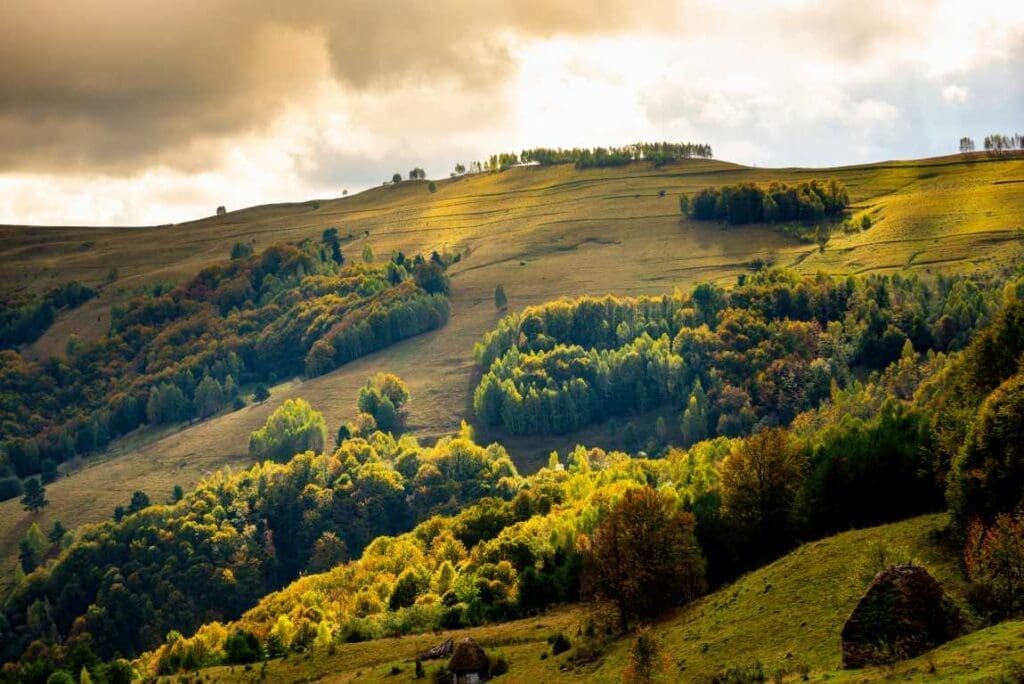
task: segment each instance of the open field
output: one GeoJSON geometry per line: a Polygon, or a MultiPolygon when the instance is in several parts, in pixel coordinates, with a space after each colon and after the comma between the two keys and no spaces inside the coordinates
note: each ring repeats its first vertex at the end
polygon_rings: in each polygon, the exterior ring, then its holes
{"type": "MultiPolygon", "coordinates": [[[[473,343],[499,319],[492,302],[494,286],[503,283],[513,309],[563,296],[661,293],[705,279],[729,284],[756,258],[771,258],[805,272],[833,273],[970,271],[1024,255],[1024,160],[975,157],[896,162],[834,169],[754,169],[716,161],[691,161],[659,168],[641,162],[622,168],[576,171],[572,167],[524,168],[441,181],[433,194],[422,181],[377,188],[348,198],[251,208],[176,226],[136,228],[64,228],[0,227],[0,282],[4,288],[40,290],[70,278],[96,285],[113,266],[121,278],[82,308],[64,315],[27,353],[43,356],[62,350],[70,333],[93,339],[108,327],[110,307],[148,283],[182,280],[213,261],[226,258],[234,241],[253,242],[257,250],[274,242],[318,236],[325,227],[338,226],[348,258],[357,258],[365,240],[381,258],[396,249],[409,254],[443,248],[464,254],[452,272],[452,318],[445,328],[399,343],[311,381],[292,380],[276,387],[269,401],[175,431],[131,435],[115,444],[110,454],[71,468],[47,489],[51,505],[35,517],[23,512],[16,501],[0,502],[0,577],[12,570],[19,540],[33,520],[45,528],[58,518],[68,527],[101,520],[139,488],[161,501],[176,483],[188,487],[216,468],[247,466],[246,439],[285,398],[302,396],[324,413],[332,429],[352,415],[358,388],[373,371],[385,369],[403,376],[413,393],[407,422],[411,433],[426,440],[455,430],[469,415],[473,343]],[[855,217],[867,211],[876,223],[867,233],[835,236],[823,252],[764,227],[725,228],[679,219],[677,195],[711,185],[743,181],[798,180],[835,176],[849,185],[855,217]]],[[[598,440],[599,428],[563,438],[505,440],[522,471],[536,470],[549,450],[598,440]]]]}
{"type": "MultiPolygon", "coordinates": [[[[663,681],[703,681],[729,667],[761,663],[767,677],[781,671],[787,680],[799,681],[803,672],[813,681],[877,681],[924,677],[934,665],[935,673],[948,681],[981,680],[986,676],[1002,674],[1009,661],[1024,659],[1024,642],[1020,638],[1024,624],[1013,621],[967,635],[935,651],[933,655],[907,661],[894,668],[873,668],[857,671],[840,671],[840,629],[867,585],[858,569],[871,542],[882,542],[926,565],[957,601],[965,588],[956,555],[943,544],[944,513],[844,534],[811,543],[717,591],[653,625],[664,655],[663,681]]],[[[598,661],[584,665],[571,664],[572,652],[542,659],[541,654],[551,652],[545,638],[561,629],[575,644],[577,628],[584,618],[584,607],[566,607],[536,618],[440,635],[413,636],[337,646],[333,656],[325,651],[268,663],[266,675],[270,681],[412,681],[415,654],[449,637],[471,636],[489,650],[504,653],[512,666],[499,682],[579,681],[619,682],[625,665],[630,639],[612,641],[598,661]]],[[[257,681],[261,665],[247,673],[242,667],[209,669],[202,674],[214,681],[257,681]]]]}

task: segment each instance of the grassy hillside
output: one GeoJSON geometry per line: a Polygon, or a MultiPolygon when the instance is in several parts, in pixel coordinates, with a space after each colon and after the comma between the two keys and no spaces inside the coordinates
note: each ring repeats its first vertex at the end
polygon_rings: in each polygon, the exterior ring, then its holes
{"type": "MultiPolygon", "coordinates": [[[[1001,673],[1012,658],[1024,659],[1023,624],[1015,621],[970,634],[928,655],[892,667],[840,672],[840,630],[866,586],[860,575],[871,545],[878,542],[925,565],[957,600],[965,589],[956,554],[945,547],[942,538],[946,515],[925,516],[889,525],[848,532],[807,545],[688,606],[653,626],[665,657],[664,681],[703,681],[731,667],[745,667],[759,661],[768,677],[780,670],[796,681],[805,672],[813,681],[872,681],[924,677],[934,663],[936,672],[950,681],[1001,673]]],[[[619,682],[625,666],[630,639],[615,640],[596,663],[578,666],[571,664],[572,652],[542,659],[542,653],[551,653],[546,638],[560,629],[573,640],[585,614],[583,607],[569,607],[532,619],[445,634],[397,638],[338,646],[333,655],[325,652],[268,663],[267,676],[272,681],[412,681],[414,655],[449,636],[470,635],[487,648],[504,653],[510,659],[510,672],[497,681],[522,682],[565,680],[619,682]]],[[[259,664],[249,673],[240,667],[211,669],[203,673],[214,681],[253,681],[261,675],[259,664]]]]}
{"type": "MultiPolygon", "coordinates": [[[[503,283],[513,309],[565,295],[660,293],[704,279],[731,282],[753,259],[771,257],[798,270],[843,273],[904,269],[920,271],[968,271],[1024,254],[1024,159],[942,158],[831,169],[753,169],[716,161],[691,161],[659,168],[640,163],[621,168],[576,171],[569,166],[517,169],[438,182],[438,192],[429,194],[424,181],[378,188],[348,198],[244,209],[182,225],[123,229],[0,227],[0,281],[10,288],[40,290],[71,277],[95,285],[114,266],[121,278],[86,305],[64,315],[28,352],[42,356],[62,350],[70,332],[93,338],[108,328],[110,307],[148,283],[180,280],[226,255],[235,241],[255,241],[255,246],[318,235],[325,227],[338,226],[348,258],[357,258],[365,241],[382,257],[396,248],[409,253],[445,248],[465,254],[452,269],[452,317],[446,328],[400,343],[313,380],[279,384],[269,401],[179,430],[144,431],[118,443],[107,457],[72,467],[47,489],[51,505],[35,517],[23,512],[15,500],[0,503],[0,577],[12,569],[18,541],[34,519],[46,528],[57,518],[69,527],[102,519],[139,488],[159,501],[178,483],[187,488],[205,474],[226,465],[247,465],[246,438],[284,399],[302,395],[325,414],[332,428],[351,416],[359,387],[373,371],[384,368],[405,378],[412,392],[408,423],[411,433],[427,438],[454,431],[469,414],[473,343],[499,319],[492,302],[494,286],[503,283]],[[677,195],[712,184],[780,179],[792,181],[833,175],[849,185],[855,216],[869,212],[876,224],[865,233],[834,237],[825,250],[786,238],[768,227],[723,228],[679,219],[677,195]]],[[[599,444],[602,429],[562,438],[507,440],[507,446],[524,472],[539,467],[549,450],[582,441],[599,444]]]]}

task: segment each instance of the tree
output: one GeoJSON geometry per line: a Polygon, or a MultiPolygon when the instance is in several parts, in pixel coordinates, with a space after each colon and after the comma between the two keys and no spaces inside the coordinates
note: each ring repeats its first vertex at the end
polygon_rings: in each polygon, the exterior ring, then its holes
{"type": "Polygon", "coordinates": [[[314,544],[309,563],[309,569],[313,572],[324,572],[344,562],[349,558],[345,542],[332,531],[325,531],[314,544]]]}
{"type": "Polygon", "coordinates": [[[67,533],[66,529],[58,519],[53,524],[52,528],[48,536],[49,542],[56,544],[62,540],[67,533]]]}
{"type": "Polygon", "coordinates": [[[430,193],[436,193],[437,191],[437,186],[435,182],[434,181],[430,181],[428,185],[428,189],[430,193]]]}
{"type": "Polygon", "coordinates": [[[959,144],[959,151],[962,153],[969,153],[975,151],[975,144],[972,138],[968,137],[961,137],[959,144]]]}
{"type": "Polygon", "coordinates": [[[496,309],[503,310],[507,308],[508,302],[506,294],[502,284],[496,286],[494,293],[494,302],[496,309]]]}
{"type": "Polygon", "coordinates": [[[199,418],[203,419],[211,416],[221,409],[226,402],[225,394],[222,387],[216,378],[206,375],[196,388],[194,402],[195,411],[199,418]]]}
{"type": "Polygon", "coordinates": [[[261,403],[270,397],[270,393],[265,383],[260,382],[254,387],[254,393],[253,397],[256,402],[261,403]]]}
{"type": "Polygon", "coordinates": [[[387,373],[377,373],[361,388],[357,404],[360,411],[373,417],[375,423],[378,428],[385,431],[394,431],[401,425],[400,411],[409,398],[409,393],[405,384],[398,376],[387,373]]]}
{"type": "Polygon", "coordinates": [[[148,496],[144,491],[136,490],[131,497],[127,511],[128,515],[147,508],[151,503],[148,496]]]}
{"type": "Polygon", "coordinates": [[[329,247],[331,251],[332,259],[336,264],[340,265],[344,263],[344,258],[340,248],[340,241],[338,229],[335,226],[324,230],[322,234],[322,242],[329,247]]]}
{"type": "Polygon", "coordinates": [[[620,625],[624,633],[632,617],[653,618],[673,606],[693,599],[706,589],[705,562],[694,533],[695,521],[692,514],[678,510],[673,501],[649,487],[638,487],[627,490],[605,515],[585,545],[584,584],[591,597],[614,603],[619,613],[620,625]]]}
{"type": "Polygon", "coordinates": [[[247,258],[253,254],[253,249],[250,243],[244,242],[235,242],[232,247],[230,254],[230,258],[233,260],[237,260],[247,258]]]}
{"type": "Polygon", "coordinates": [[[455,164],[454,170],[457,175],[462,175],[466,173],[466,169],[465,165],[460,162],[455,164]]]}
{"type": "Polygon", "coordinates": [[[395,173],[392,177],[392,183],[397,184],[402,182],[402,177],[400,173],[395,173]]]}
{"type": "Polygon", "coordinates": [[[964,553],[965,565],[969,579],[982,589],[993,613],[1000,618],[1010,617],[1024,610],[1024,513],[1019,513],[1015,516],[1005,513],[997,515],[991,527],[987,528],[977,519],[972,522],[968,532],[964,553]]]}
{"type": "Polygon", "coordinates": [[[688,215],[690,211],[690,200],[687,194],[684,193],[680,195],[679,200],[680,213],[684,216],[688,215]]]}
{"type": "Polygon", "coordinates": [[[268,419],[264,426],[250,435],[249,444],[249,454],[258,460],[269,459],[281,462],[291,459],[295,454],[307,451],[321,452],[327,442],[327,426],[322,414],[314,410],[303,398],[286,400],[268,419]]]}
{"type": "Polygon", "coordinates": [[[37,523],[33,523],[29,528],[20,544],[19,558],[22,568],[25,573],[30,573],[40,564],[47,549],[47,541],[37,523]]]}
{"type": "Polygon", "coordinates": [[[947,495],[955,523],[962,532],[974,518],[981,518],[984,524],[990,524],[999,513],[1013,513],[1024,505],[1024,390],[1024,371],[1004,382],[989,395],[979,410],[962,449],[954,459],[950,476],[947,495]]]}
{"type": "Polygon", "coordinates": [[[368,243],[364,245],[362,252],[362,258],[365,263],[372,263],[374,258],[374,254],[371,247],[368,243]]]}
{"type": "Polygon", "coordinates": [[[33,477],[27,480],[24,485],[24,494],[21,500],[24,510],[36,513],[49,503],[45,496],[45,488],[38,478],[33,477]]]}
{"type": "Polygon", "coordinates": [[[656,637],[648,627],[639,629],[630,647],[628,663],[624,676],[624,680],[632,684],[648,684],[655,681],[655,676],[659,666],[659,654],[660,648],[656,637]]]}
{"type": "Polygon", "coordinates": [[[735,533],[737,546],[749,545],[752,559],[763,560],[775,553],[791,539],[790,530],[795,499],[805,476],[805,461],[803,455],[790,444],[786,432],[781,429],[765,429],[743,441],[722,463],[720,470],[723,515],[735,533]]]}
{"type": "Polygon", "coordinates": [[[182,500],[184,496],[184,492],[182,486],[178,484],[175,484],[172,490],[171,499],[170,498],[171,503],[176,503],[182,500]]]}

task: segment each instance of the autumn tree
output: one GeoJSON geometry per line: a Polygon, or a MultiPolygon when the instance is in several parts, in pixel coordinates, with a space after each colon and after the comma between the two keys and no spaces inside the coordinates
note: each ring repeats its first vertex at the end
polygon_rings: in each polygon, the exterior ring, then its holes
{"type": "Polygon", "coordinates": [[[655,681],[660,663],[660,648],[656,637],[648,627],[639,629],[630,647],[628,663],[623,679],[630,684],[649,684],[655,681]]]}
{"type": "Polygon", "coordinates": [[[678,510],[671,499],[648,487],[636,487],[628,490],[607,512],[594,531],[585,547],[584,584],[592,598],[611,602],[617,607],[621,629],[626,632],[631,618],[653,618],[669,608],[693,599],[705,590],[705,562],[694,532],[696,523],[692,514],[678,510]]]}
{"type": "Polygon", "coordinates": [[[970,579],[980,591],[975,594],[997,617],[1004,618],[1024,611],[1024,513],[1019,513],[1015,516],[1001,512],[990,527],[986,528],[979,519],[975,519],[969,527],[964,553],[965,568],[970,579]]]}
{"type": "Polygon", "coordinates": [[[314,410],[303,398],[286,400],[268,419],[264,426],[250,435],[249,446],[249,454],[258,460],[269,459],[279,461],[286,461],[296,454],[308,451],[321,452],[327,441],[327,426],[322,414],[314,410]]]}
{"type": "Polygon", "coordinates": [[[743,441],[723,462],[720,468],[721,492],[724,517],[736,536],[735,543],[739,546],[748,546],[751,558],[765,560],[789,542],[794,503],[805,476],[805,460],[803,454],[790,443],[786,431],[777,428],[763,430],[743,441]]]}

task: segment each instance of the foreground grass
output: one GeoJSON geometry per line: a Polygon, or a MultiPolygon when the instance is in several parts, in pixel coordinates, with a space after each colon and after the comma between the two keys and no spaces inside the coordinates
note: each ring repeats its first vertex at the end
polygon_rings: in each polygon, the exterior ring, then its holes
{"type": "MultiPolygon", "coordinates": [[[[939,678],[949,681],[979,681],[1002,674],[1014,659],[1024,661],[1024,622],[1009,622],[970,634],[924,656],[891,667],[842,672],[839,631],[865,589],[861,567],[871,544],[879,541],[927,566],[955,600],[962,601],[965,585],[956,554],[945,545],[946,514],[936,514],[878,527],[848,532],[802,546],[774,563],[749,574],[653,625],[664,659],[660,675],[663,681],[706,681],[729,668],[761,664],[766,675],[797,681],[806,676],[814,681],[896,681],[939,678]]],[[[619,683],[626,665],[630,638],[612,641],[597,661],[579,666],[571,661],[575,650],[552,657],[546,637],[561,630],[575,643],[586,612],[582,606],[570,606],[530,619],[436,635],[423,635],[336,646],[333,654],[325,650],[251,667],[212,668],[201,673],[206,680],[221,682],[265,680],[279,682],[413,681],[415,655],[449,637],[471,636],[491,652],[501,652],[510,660],[510,671],[497,681],[532,683],[570,680],[619,683]]],[[[428,676],[436,664],[426,663],[428,676]]]]}
{"type": "MultiPolygon", "coordinates": [[[[0,226],[0,288],[40,290],[72,277],[96,285],[112,266],[120,270],[120,279],[78,310],[65,314],[27,353],[43,357],[63,350],[70,333],[94,339],[108,329],[110,308],[148,283],[180,280],[227,256],[234,241],[253,241],[257,250],[277,241],[316,237],[327,227],[338,226],[348,258],[358,258],[365,241],[381,259],[397,249],[409,254],[437,249],[461,252],[463,259],[452,268],[452,317],[445,328],[405,341],[309,381],[292,381],[278,386],[269,402],[166,433],[116,444],[111,458],[75,469],[48,488],[51,507],[34,517],[13,501],[0,503],[0,578],[11,576],[22,534],[35,519],[46,529],[56,518],[69,528],[105,519],[138,488],[161,501],[175,484],[188,488],[217,467],[247,467],[246,438],[283,400],[301,395],[325,415],[331,430],[352,417],[359,387],[378,369],[398,373],[412,389],[407,430],[427,440],[456,431],[462,419],[471,419],[470,402],[474,373],[472,346],[501,317],[492,304],[494,287],[503,283],[513,310],[563,296],[659,294],[705,279],[730,284],[758,258],[807,272],[969,272],[1024,255],[1024,159],[963,159],[958,157],[825,169],[755,169],[717,161],[694,160],[657,169],[643,162],[614,169],[526,168],[440,181],[436,194],[417,181],[372,190],[347,198],[249,208],[185,224],[134,228],[53,228],[0,226]],[[869,213],[875,225],[864,233],[834,236],[825,250],[789,239],[765,226],[730,228],[679,219],[677,195],[707,186],[744,181],[798,180],[835,175],[849,185],[855,218],[869,213]]],[[[578,443],[601,444],[603,430],[597,428],[569,436],[508,439],[499,433],[481,435],[504,441],[523,472],[537,470],[552,449],[564,451],[578,443]]]]}

